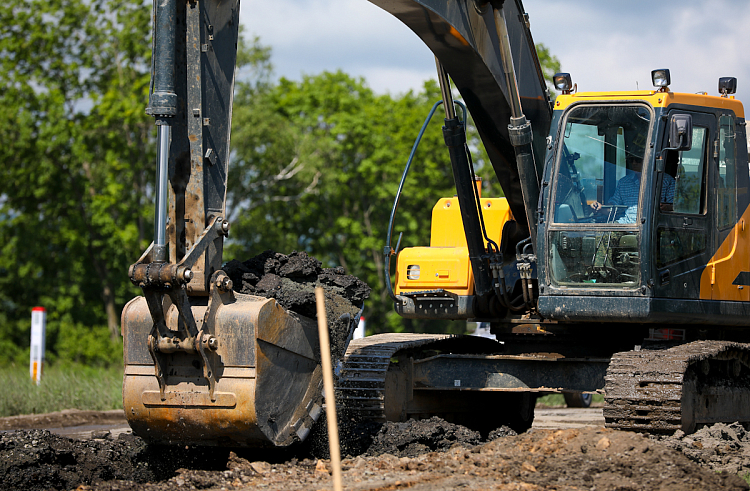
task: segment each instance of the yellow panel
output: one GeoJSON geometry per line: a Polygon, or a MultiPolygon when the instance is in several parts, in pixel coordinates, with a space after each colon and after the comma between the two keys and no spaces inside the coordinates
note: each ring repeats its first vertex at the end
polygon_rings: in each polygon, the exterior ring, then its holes
{"type": "MultiPolygon", "coordinates": [[[[457,197],[440,199],[433,209],[432,216],[430,247],[466,247],[466,241],[457,197]]],[[[513,218],[506,198],[482,198],[480,201],[486,229],[489,237],[499,245],[503,226],[505,222],[513,218]]]]}
{"type": "Polygon", "coordinates": [[[683,104],[687,105],[727,109],[733,111],[737,117],[744,118],[744,109],[742,103],[731,96],[727,98],[700,94],[690,94],[670,92],[659,92],[651,90],[648,91],[603,92],[584,92],[567,95],[557,95],[554,106],[554,110],[562,110],[573,104],[580,102],[630,101],[637,100],[646,102],[655,107],[666,107],[672,104],[683,104]]]}
{"type": "Polygon", "coordinates": [[[700,299],[750,301],[750,286],[744,285],[733,285],[734,281],[741,272],[749,270],[750,260],[750,240],[748,226],[750,219],[750,207],[748,207],[739,221],[720,246],[704,270],[701,276],[700,299]]]}
{"type": "MultiPolygon", "coordinates": [[[[467,246],[457,197],[440,199],[433,209],[432,215],[430,247],[417,247],[404,249],[398,254],[395,290],[397,294],[419,291],[443,289],[461,295],[473,295],[474,281],[469,259],[467,246]],[[408,268],[419,265],[419,278],[409,279],[408,268]]],[[[489,238],[500,244],[502,229],[506,221],[513,219],[506,198],[481,198],[482,213],[489,238]]]]}
{"type": "Polygon", "coordinates": [[[473,278],[469,262],[468,249],[464,247],[416,247],[403,249],[398,255],[396,275],[396,294],[418,291],[442,289],[461,295],[469,295],[473,290],[473,278]],[[412,270],[411,275],[406,270],[415,266],[419,267],[418,278],[408,279],[417,275],[412,270]]]}

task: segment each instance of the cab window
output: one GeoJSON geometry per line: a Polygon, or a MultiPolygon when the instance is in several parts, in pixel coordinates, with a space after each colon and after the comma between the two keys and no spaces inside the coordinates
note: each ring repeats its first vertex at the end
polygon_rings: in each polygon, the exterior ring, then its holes
{"type": "Polygon", "coordinates": [[[672,212],[682,214],[700,214],[705,212],[705,184],[706,180],[705,165],[706,160],[707,128],[694,126],[692,137],[692,148],[688,151],[667,151],[665,155],[665,170],[662,180],[662,185],[660,193],[660,208],[662,212],[672,212]]]}
{"type": "Polygon", "coordinates": [[[717,207],[718,218],[717,223],[720,230],[734,225],[736,220],[735,140],[734,119],[731,115],[722,115],[719,119],[719,131],[718,150],[719,158],[718,162],[717,207]]]}
{"type": "Polygon", "coordinates": [[[647,145],[651,119],[651,112],[647,107],[639,105],[592,105],[573,108],[566,118],[558,156],[558,163],[555,181],[554,223],[581,223],[636,224],[641,185],[641,171],[647,145]]]}

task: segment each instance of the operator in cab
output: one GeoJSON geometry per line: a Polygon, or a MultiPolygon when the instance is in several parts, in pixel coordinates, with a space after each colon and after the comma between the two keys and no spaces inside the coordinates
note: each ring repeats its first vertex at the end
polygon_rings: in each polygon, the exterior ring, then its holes
{"type": "MultiPolygon", "coordinates": [[[[625,208],[624,214],[617,219],[616,222],[626,224],[635,223],[637,216],[637,210],[640,192],[640,185],[643,160],[640,156],[628,155],[626,162],[628,172],[618,182],[614,193],[607,203],[615,209],[620,208],[625,208]]],[[[595,200],[590,206],[597,214],[603,210],[603,205],[595,200]]]]}
{"type": "MultiPolygon", "coordinates": [[[[638,156],[632,155],[627,157],[626,163],[628,171],[626,175],[619,180],[614,193],[607,203],[615,209],[620,208],[625,208],[624,214],[617,219],[616,223],[627,224],[636,223],[641,181],[643,159],[638,156]]],[[[674,198],[675,186],[675,179],[668,174],[664,174],[661,193],[660,208],[664,211],[671,211],[674,198]]],[[[595,200],[590,206],[597,213],[603,212],[604,206],[595,200]]]]}

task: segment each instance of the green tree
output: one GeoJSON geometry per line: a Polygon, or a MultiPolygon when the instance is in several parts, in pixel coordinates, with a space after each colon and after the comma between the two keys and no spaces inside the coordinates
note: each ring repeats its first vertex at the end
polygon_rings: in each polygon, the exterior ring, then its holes
{"type": "Polygon", "coordinates": [[[535,45],[537,54],[542,70],[544,78],[551,93],[554,97],[554,87],[552,83],[553,76],[561,71],[561,65],[559,59],[553,55],[547,46],[541,43],[535,45]]]}
{"type": "MultiPolygon", "coordinates": [[[[376,331],[464,330],[461,322],[452,327],[444,323],[402,320],[393,311],[391,301],[386,292],[383,252],[390,212],[403,168],[417,132],[432,105],[441,96],[436,83],[429,81],[419,93],[410,92],[401,96],[375,95],[362,79],[355,79],[343,73],[326,73],[305,77],[299,82],[282,79],[276,84],[239,82],[236,92],[233,125],[233,158],[229,175],[228,214],[233,224],[232,239],[226,247],[226,258],[245,259],[268,249],[284,252],[303,250],[319,258],[328,266],[340,265],[367,282],[374,289],[366,313],[370,327],[376,331]]],[[[396,222],[396,233],[404,231],[403,247],[429,244],[431,210],[438,198],[455,194],[449,158],[442,139],[442,111],[439,111],[426,132],[407,181],[396,222]]],[[[486,178],[494,175],[481,142],[470,125],[469,139],[477,167],[486,178]]],[[[540,56],[546,72],[559,70],[556,60],[543,45],[540,56]]]]}
{"type": "Polygon", "coordinates": [[[30,307],[40,305],[48,308],[49,347],[68,329],[107,328],[112,338],[119,337],[119,310],[136,291],[126,279],[127,267],[147,244],[146,231],[150,230],[153,148],[152,121],[143,113],[148,94],[150,59],[150,6],[139,0],[116,2],[112,0],[11,0],[0,5],[0,21],[5,26],[0,35],[0,126],[1,149],[0,190],[0,313],[2,337],[21,345],[27,344],[30,307]]]}
{"type": "MultiPolygon", "coordinates": [[[[269,249],[285,252],[304,250],[331,265],[343,265],[350,274],[357,275],[373,287],[372,299],[367,307],[367,316],[379,330],[403,329],[401,321],[391,313],[390,301],[386,293],[383,252],[390,211],[403,168],[418,128],[439,94],[436,84],[430,81],[419,94],[409,93],[403,96],[375,95],[363,82],[340,72],[325,73],[295,82],[283,79],[275,86],[258,89],[254,85],[241,84],[236,95],[233,128],[234,149],[229,188],[229,215],[233,223],[233,239],[227,248],[228,257],[245,258],[269,249]]],[[[452,177],[447,153],[443,151],[441,127],[442,119],[438,114],[425,136],[405,189],[398,219],[398,229],[405,232],[404,245],[425,244],[429,239],[430,213],[437,197],[452,193],[452,177]]]]}

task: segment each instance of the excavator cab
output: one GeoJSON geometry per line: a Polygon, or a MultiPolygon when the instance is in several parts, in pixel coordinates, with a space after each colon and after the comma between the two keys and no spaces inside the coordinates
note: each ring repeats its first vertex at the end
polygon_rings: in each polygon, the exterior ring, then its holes
{"type": "Polygon", "coordinates": [[[538,314],[551,322],[609,322],[637,324],[698,324],[729,327],[741,321],[740,316],[750,312],[746,303],[719,303],[742,298],[744,286],[738,283],[728,287],[743,272],[740,256],[744,248],[743,215],[748,199],[743,190],[747,179],[747,151],[744,140],[744,111],[740,102],[728,97],[673,93],[665,86],[650,91],[577,93],[558,95],[544,179],[549,184],[542,189],[542,214],[539,219],[538,276],[539,285],[538,314]],[[719,268],[725,270],[722,276],[715,274],[719,268]]]}

